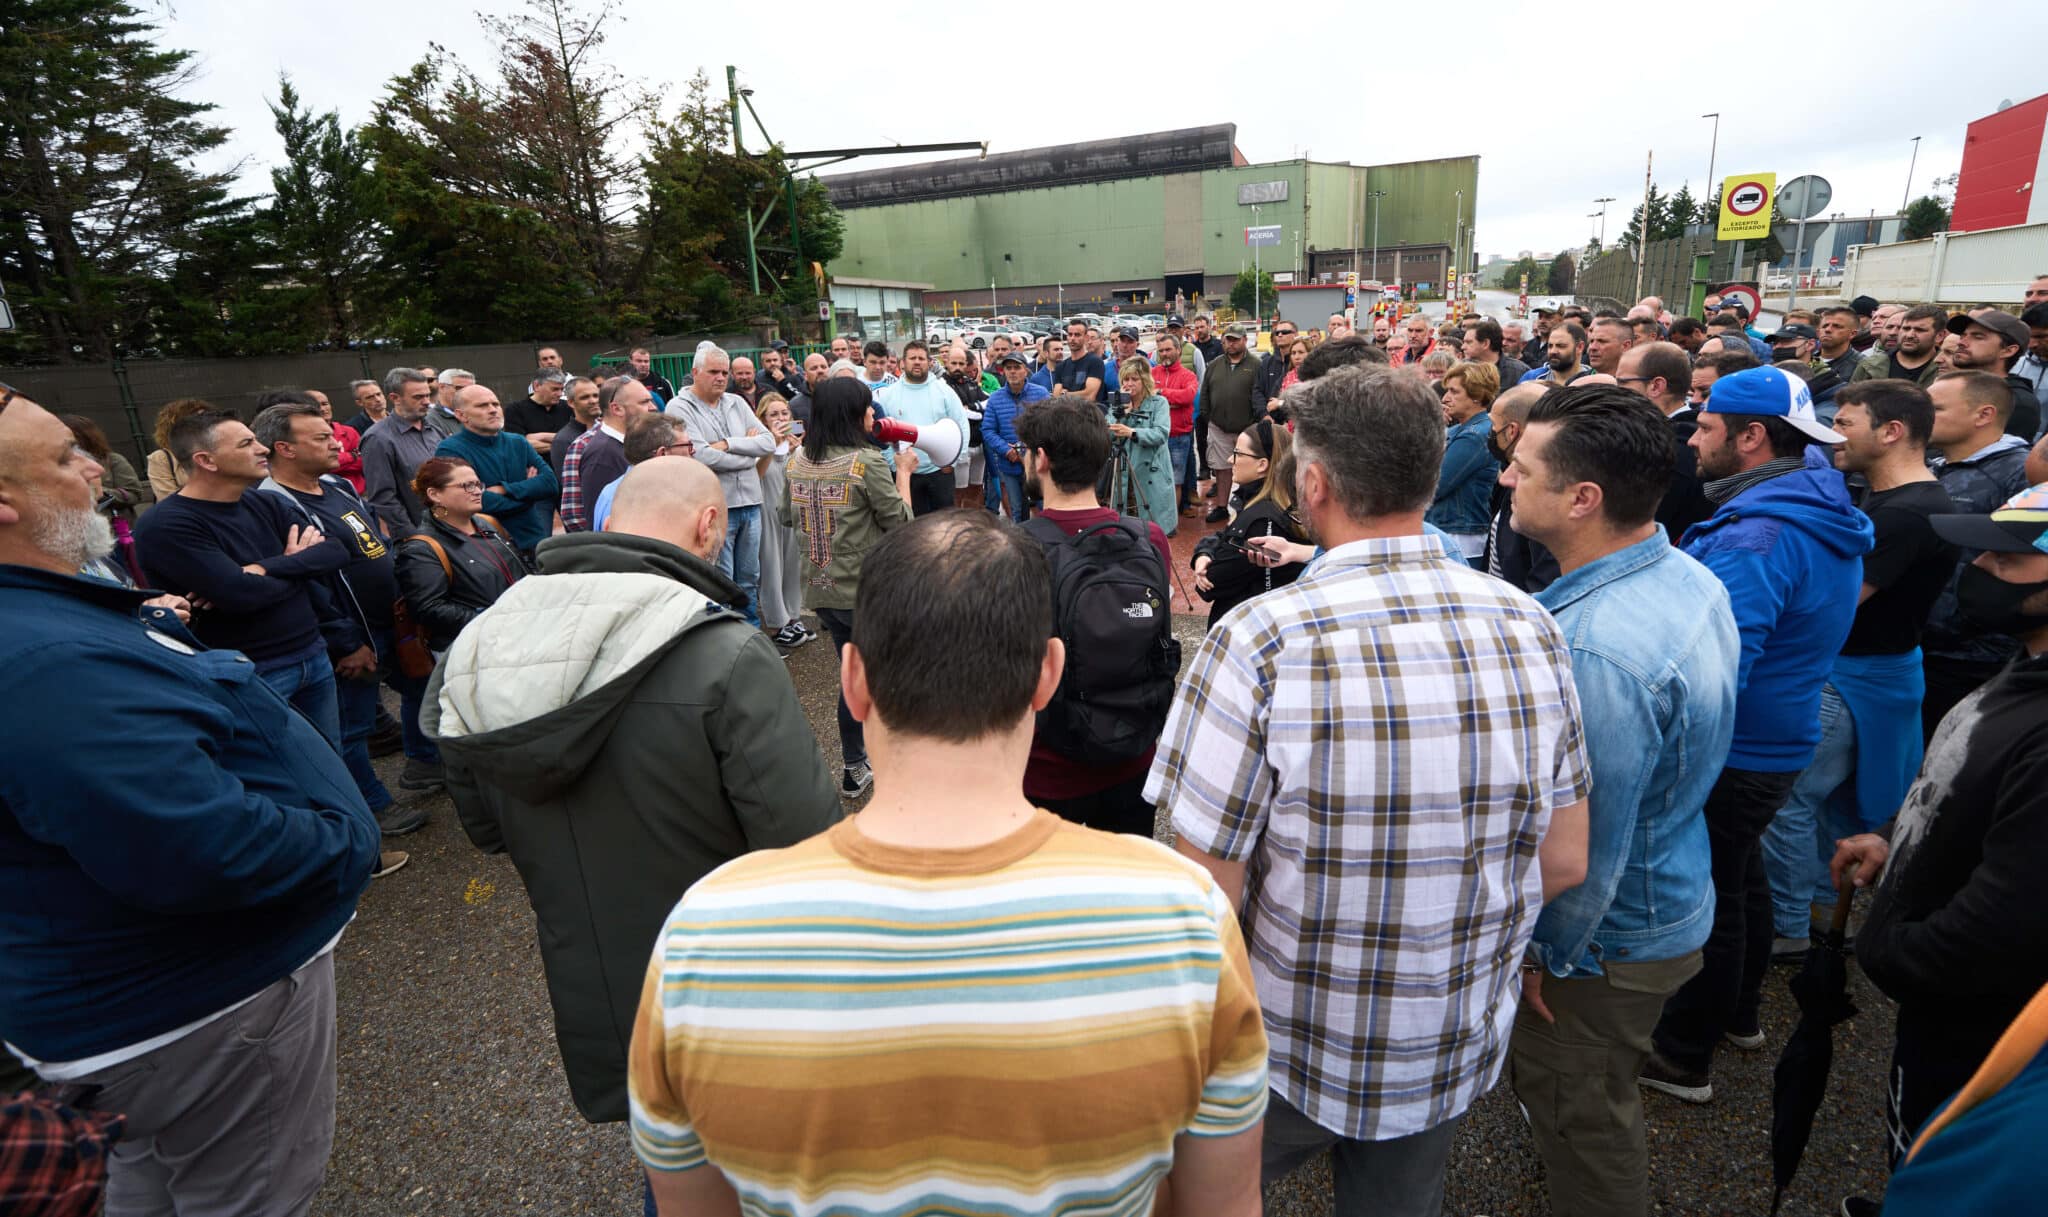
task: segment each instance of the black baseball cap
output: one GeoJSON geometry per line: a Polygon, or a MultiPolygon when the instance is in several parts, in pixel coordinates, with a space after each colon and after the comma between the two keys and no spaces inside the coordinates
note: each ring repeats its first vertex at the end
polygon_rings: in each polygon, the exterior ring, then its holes
{"type": "Polygon", "coordinates": [[[1817,340],[1818,336],[1815,329],[1802,323],[1791,323],[1783,326],[1778,330],[1767,336],[1766,341],[1771,342],[1782,340],[1802,339],[1817,340]]]}
{"type": "Polygon", "coordinates": [[[772,340],[769,344],[769,348],[778,351],[786,351],[790,349],[790,344],[786,341],[779,338],[772,340]]]}
{"type": "Polygon", "coordinates": [[[2010,553],[2048,552],[2048,485],[2028,487],[1988,514],[1938,514],[1930,516],[1930,522],[1940,537],[1965,549],[2010,553]]]}
{"type": "Polygon", "coordinates": [[[1167,317],[1167,325],[1171,328],[1181,328],[1185,326],[1184,318],[1181,315],[1175,314],[1167,317]]]}
{"type": "Polygon", "coordinates": [[[1028,366],[1028,360],[1017,349],[1011,349],[997,359],[998,365],[1013,363],[1028,366]]]}
{"type": "Polygon", "coordinates": [[[1139,340],[1139,333],[1135,328],[1128,326],[1121,326],[1114,331],[1114,337],[1135,342],[1139,340]]]}
{"type": "Polygon", "coordinates": [[[1881,306],[1880,302],[1873,297],[1866,295],[1860,295],[1853,300],[1850,306],[1857,315],[1866,317],[1873,316],[1881,306]]]}

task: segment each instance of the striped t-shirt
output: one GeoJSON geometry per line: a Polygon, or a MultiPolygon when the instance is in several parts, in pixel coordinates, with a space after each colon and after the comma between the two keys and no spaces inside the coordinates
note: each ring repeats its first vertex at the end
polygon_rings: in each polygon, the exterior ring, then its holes
{"type": "Polygon", "coordinates": [[[1230,904],[1206,874],[1151,840],[1084,829],[1041,810],[1017,830],[987,845],[955,850],[902,848],[868,839],[851,819],[795,847],[746,855],[704,878],[676,906],[655,946],[629,1058],[632,1135],[641,1160],[654,1171],[720,1168],[749,1214],[1147,1214],[1178,1135],[1229,1136],[1256,1127],[1266,1106],[1266,1039],[1243,945],[1230,904]]]}

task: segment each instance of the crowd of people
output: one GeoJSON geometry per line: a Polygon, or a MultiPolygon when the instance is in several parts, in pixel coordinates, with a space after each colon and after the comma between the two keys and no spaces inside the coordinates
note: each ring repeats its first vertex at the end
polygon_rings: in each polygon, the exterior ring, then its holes
{"type": "Polygon", "coordinates": [[[2018,313],[1847,302],[1758,331],[1732,298],[1675,318],[1653,297],[1626,311],[1539,307],[1528,324],[1479,316],[1274,325],[1263,356],[1247,328],[1176,316],[1156,339],[1074,323],[1035,350],[847,343],[754,361],[702,344],[678,389],[638,349],[616,376],[572,377],[550,349],[514,402],[460,368],[402,367],[350,386],[346,421],[317,389],[271,391],[248,422],[195,399],[165,405],[141,475],[92,427],[0,387],[0,696],[11,709],[0,809],[0,1038],[22,1071],[2,1117],[0,1179],[113,1213],[305,1213],[325,1176],[336,1107],[333,953],[371,879],[394,872],[443,791],[474,846],[510,858],[531,900],[566,1079],[584,1118],[629,1125],[652,1213],[1253,1213],[1266,1185],[1328,1150],[1341,1214],[1437,1214],[1460,1120],[1505,1075],[1526,1116],[1556,1213],[1645,1214],[1652,1203],[1643,1090],[1711,1104],[1717,1054],[1770,1046],[1758,1012],[1774,965],[1802,961],[1836,901],[1869,890],[1855,959],[1898,1008],[1884,1112],[1828,1114],[1886,1128],[1887,1214],[2019,1210],[2044,1180],[2030,1145],[2048,1117],[2048,913],[2029,887],[2048,849],[2048,454],[2037,402],[2048,372],[2048,275],[2018,313]],[[838,775],[815,743],[784,660],[823,630],[837,655],[838,775]],[[1173,633],[1174,533],[1201,517],[1187,578],[1209,621],[1189,656],[1173,633]],[[882,421],[961,435],[958,449],[878,441],[882,421]]]}

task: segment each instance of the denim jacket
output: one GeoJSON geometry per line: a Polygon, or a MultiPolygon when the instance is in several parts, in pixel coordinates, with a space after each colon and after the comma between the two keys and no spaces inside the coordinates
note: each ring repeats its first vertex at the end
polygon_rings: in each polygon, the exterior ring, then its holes
{"type": "Polygon", "coordinates": [[[1740,641],[1727,590],[1704,565],[1671,546],[1661,524],[1651,537],[1564,575],[1535,597],[1555,616],[1570,646],[1593,777],[1587,878],[1547,905],[1538,919],[1529,954],[1559,977],[1599,975],[1600,961],[1643,962],[1681,957],[1703,946],[1711,927],[1714,902],[1704,804],[1729,751],[1734,729],[1740,641]]]}
{"type": "Polygon", "coordinates": [[[1426,513],[1425,520],[1452,534],[1483,534],[1491,523],[1491,496],[1501,469],[1486,445],[1490,432],[1490,416],[1483,412],[1448,429],[1435,500],[1426,513]]]}

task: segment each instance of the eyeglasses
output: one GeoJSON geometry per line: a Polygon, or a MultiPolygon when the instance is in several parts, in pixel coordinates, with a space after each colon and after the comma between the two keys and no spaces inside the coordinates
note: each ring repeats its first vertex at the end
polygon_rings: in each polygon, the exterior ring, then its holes
{"type": "Polygon", "coordinates": [[[1292,336],[1296,335],[1298,331],[1291,329],[1275,330],[1274,336],[1279,337],[1292,336]]]}
{"type": "Polygon", "coordinates": [[[472,480],[449,483],[446,488],[456,490],[469,491],[473,490],[478,491],[482,490],[483,484],[478,480],[472,480]]]}
{"type": "Polygon", "coordinates": [[[1233,459],[1240,458],[1250,460],[1265,459],[1257,453],[1236,448],[1233,448],[1233,459]]]}
{"type": "Polygon", "coordinates": [[[664,452],[679,451],[694,452],[694,441],[686,438],[661,446],[657,451],[664,452]]]}
{"type": "Polygon", "coordinates": [[[1641,383],[1648,383],[1651,378],[1617,376],[1616,380],[1618,384],[1641,383]]]}

